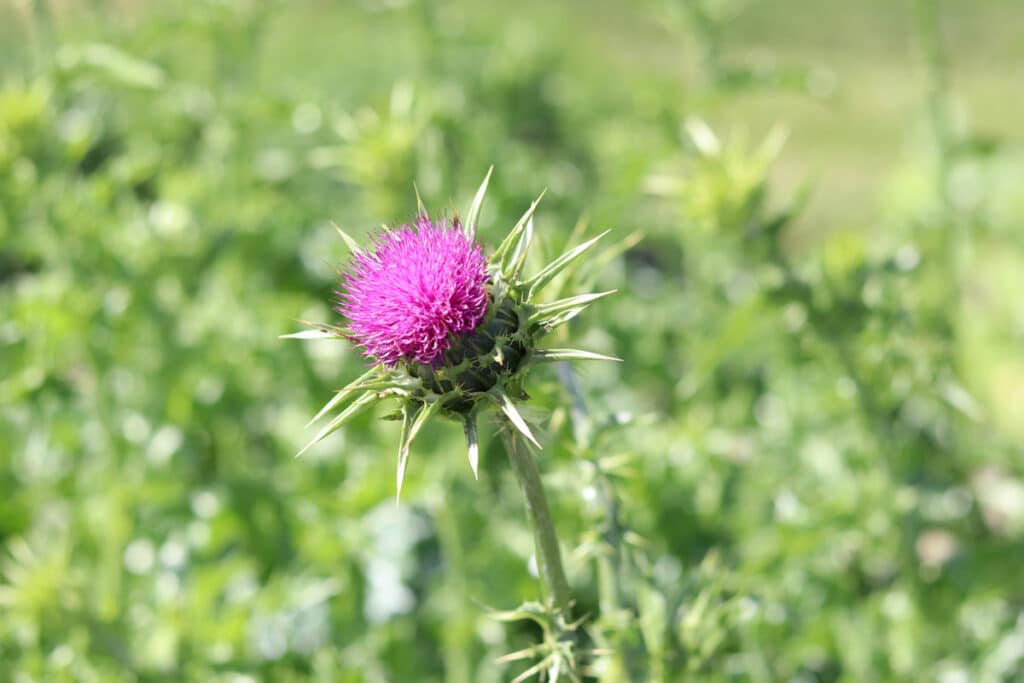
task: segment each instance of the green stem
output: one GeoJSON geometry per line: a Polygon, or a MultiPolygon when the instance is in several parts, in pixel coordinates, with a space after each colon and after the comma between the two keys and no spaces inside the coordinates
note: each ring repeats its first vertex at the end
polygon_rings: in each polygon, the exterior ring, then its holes
{"type": "MultiPolygon", "coordinates": [[[[928,88],[926,101],[932,137],[937,157],[934,179],[938,199],[941,204],[945,229],[942,233],[942,244],[952,277],[948,278],[951,289],[950,296],[958,300],[964,289],[971,247],[968,223],[957,209],[950,193],[950,181],[958,145],[958,134],[955,128],[951,108],[951,89],[948,54],[943,41],[940,0],[917,0],[914,5],[922,57],[926,71],[928,88]]],[[[957,332],[955,324],[952,332],[957,332]]]]}
{"type": "MultiPolygon", "coordinates": [[[[446,680],[450,683],[469,683],[472,679],[471,649],[469,645],[473,642],[474,614],[470,612],[465,567],[465,555],[460,538],[455,498],[441,495],[437,504],[436,515],[439,542],[445,559],[445,590],[447,594],[443,602],[446,627],[443,631],[442,644],[446,680]]],[[[456,485],[445,472],[444,492],[451,491],[456,485]]]]}
{"type": "Polygon", "coordinates": [[[937,189],[941,200],[945,203],[949,204],[948,185],[952,149],[954,145],[954,135],[949,108],[949,77],[948,62],[941,35],[941,20],[937,0],[916,0],[915,9],[920,43],[927,76],[927,108],[938,157],[936,180],[937,189]]]}
{"type": "Polygon", "coordinates": [[[528,519],[533,530],[540,576],[550,599],[566,621],[571,621],[571,595],[569,585],[563,568],[559,543],[539,473],[528,447],[510,425],[501,431],[504,445],[524,497],[528,519]]]}
{"type": "MultiPolygon", "coordinates": [[[[593,468],[593,483],[603,515],[601,535],[611,554],[599,553],[596,558],[601,612],[622,620],[624,613],[635,614],[635,607],[628,598],[626,574],[631,569],[626,565],[623,549],[624,528],[619,509],[619,501],[612,482],[601,468],[600,463],[592,448],[592,419],[582,390],[573,367],[569,362],[556,364],[556,373],[573,400],[571,413],[576,444],[593,468]]],[[[614,652],[612,665],[614,672],[609,681],[635,681],[648,680],[654,683],[664,681],[664,658],[651,656],[649,665],[642,652],[629,638],[632,633],[624,626],[597,632],[608,640],[614,652]],[[643,672],[649,669],[654,672],[645,680],[643,672]]]]}
{"type": "Polygon", "coordinates": [[[723,77],[719,32],[718,27],[713,19],[701,5],[695,0],[687,0],[682,3],[683,10],[692,27],[692,31],[700,52],[702,76],[713,89],[721,84],[723,77]]]}

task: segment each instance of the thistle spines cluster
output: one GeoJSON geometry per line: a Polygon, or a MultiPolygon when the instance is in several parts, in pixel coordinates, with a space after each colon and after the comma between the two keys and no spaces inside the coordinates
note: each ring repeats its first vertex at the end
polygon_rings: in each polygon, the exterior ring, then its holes
{"type": "Polygon", "coordinates": [[[342,283],[339,311],[348,319],[348,327],[312,323],[311,330],[284,336],[303,338],[345,338],[363,347],[375,365],[335,394],[314,417],[314,422],[338,410],[298,454],[302,454],[381,399],[397,399],[400,407],[387,417],[402,420],[396,479],[399,496],[413,440],[430,418],[440,415],[462,423],[473,476],[478,476],[479,456],[476,423],[479,412],[492,408],[503,414],[509,424],[537,448],[541,446],[515,404],[528,399],[523,381],[535,365],[557,361],[618,359],[583,350],[541,347],[542,338],[612,291],[581,294],[549,302],[537,301],[542,290],[572,267],[606,235],[606,231],[566,251],[528,278],[522,274],[535,234],[533,216],[544,194],[537,198],[483,264],[486,309],[475,311],[465,298],[459,298],[458,316],[430,319],[442,306],[447,314],[451,307],[447,297],[458,298],[477,282],[472,255],[481,253],[474,236],[491,174],[489,170],[462,220],[432,222],[421,202],[415,226],[386,229],[368,250],[335,225],[352,254],[352,264],[342,283]],[[403,315],[415,325],[431,323],[421,337],[432,346],[421,349],[399,325],[403,315]],[[409,264],[388,260],[396,258],[422,259],[436,270],[457,267],[458,272],[424,272],[406,275],[409,264]],[[367,311],[374,315],[386,310],[388,327],[378,320],[358,317],[367,311]],[[474,327],[466,330],[446,322],[451,318],[458,323],[473,319],[474,327]],[[447,287],[440,295],[429,287],[447,287]],[[450,325],[444,338],[437,334],[450,325]]]}

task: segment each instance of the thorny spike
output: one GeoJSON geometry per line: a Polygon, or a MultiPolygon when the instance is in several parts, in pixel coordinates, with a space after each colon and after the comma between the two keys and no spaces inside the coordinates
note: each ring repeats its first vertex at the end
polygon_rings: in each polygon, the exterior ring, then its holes
{"type": "Polygon", "coordinates": [[[413,186],[417,201],[417,216],[425,218],[429,216],[426,208],[423,202],[417,186],[414,181],[413,186]]]}
{"type": "Polygon", "coordinates": [[[373,393],[367,392],[359,397],[329,423],[304,447],[297,453],[295,457],[299,457],[312,447],[342,426],[353,417],[363,410],[367,408],[376,397],[373,393]]]}
{"type": "Polygon", "coordinates": [[[478,480],[479,452],[479,448],[476,424],[474,416],[470,415],[465,418],[464,423],[464,429],[467,445],[468,459],[475,479],[478,480]]]}
{"type": "MultiPolygon", "coordinates": [[[[408,405],[404,403],[401,408],[402,422],[402,426],[400,436],[398,458],[396,470],[396,505],[399,504],[401,491],[408,460],[409,453],[410,409],[408,405]]],[[[414,409],[417,414],[423,408],[419,407],[414,409]]]]}
{"type": "Polygon", "coordinates": [[[529,249],[533,241],[534,227],[534,220],[532,216],[527,222],[518,242],[513,250],[509,253],[508,263],[502,262],[502,272],[505,278],[511,281],[516,279],[524,263],[529,249]]]}
{"type": "Polygon", "coordinates": [[[357,256],[363,253],[362,247],[349,235],[342,228],[332,221],[332,225],[344,241],[352,256],[357,256]]]}
{"type": "Polygon", "coordinates": [[[579,360],[602,360],[622,362],[620,358],[582,350],[558,348],[537,350],[535,356],[542,362],[549,362],[579,360]]]}
{"type": "Polygon", "coordinates": [[[585,294],[575,296],[544,304],[535,305],[535,312],[530,316],[530,321],[534,322],[567,310],[578,307],[586,307],[591,303],[616,292],[618,290],[609,290],[609,291],[585,294]]]}
{"type": "Polygon", "coordinates": [[[608,230],[567,252],[550,263],[540,272],[523,285],[528,288],[528,300],[532,299],[533,295],[554,278],[580,256],[592,247],[611,231],[608,230]]]}
{"type": "Polygon", "coordinates": [[[331,410],[358,388],[362,382],[377,373],[375,368],[365,373],[345,387],[338,391],[307,424],[306,427],[310,426],[321,418],[325,414],[331,410]]]}
{"type": "Polygon", "coordinates": [[[464,224],[463,229],[467,237],[474,238],[477,227],[480,211],[494,166],[490,166],[484,179],[477,191],[467,212],[464,224]]]}
{"type": "Polygon", "coordinates": [[[512,401],[504,391],[498,390],[494,395],[500,407],[514,427],[531,443],[540,450],[542,447],[532,433],[528,425],[519,412],[512,401]]]}
{"type": "Polygon", "coordinates": [[[507,251],[509,250],[519,237],[521,232],[525,229],[526,225],[533,215],[544,196],[546,189],[533,202],[529,208],[522,216],[492,255],[490,261],[492,266],[500,264],[507,251]]]}
{"type": "Polygon", "coordinates": [[[323,339],[338,339],[338,335],[326,330],[316,329],[304,330],[299,332],[279,335],[278,339],[322,340],[323,339]]]}
{"type": "Polygon", "coordinates": [[[398,467],[396,478],[396,505],[400,502],[401,489],[408,461],[410,445],[422,427],[437,411],[441,405],[439,400],[417,409],[410,422],[407,411],[403,405],[403,425],[398,467]]]}

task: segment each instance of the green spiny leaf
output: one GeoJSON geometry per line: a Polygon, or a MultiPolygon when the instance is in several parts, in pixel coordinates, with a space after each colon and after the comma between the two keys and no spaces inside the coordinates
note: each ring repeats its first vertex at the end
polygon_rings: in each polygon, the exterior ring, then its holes
{"type": "MultiPolygon", "coordinates": [[[[396,472],[396,505],[400,500],[400,494],[409,455],[409,435],[411,424],[410,411],[408,406],[404,401],[401,408],[401,414],[402,424],[399,443],[399,448],[396,472]]],[[[417,417],[422,410],[422,405],[418,403],[412,414],[413,419],[417,417]]]]}
{"type": "Polygon", "coordinates": [[[548,645],[545,643],[532,646],[500,656],[495,661],[499,663],[507,663],[535,657],[548,651],[548,645]]]}
{"type": "Polygon", "coordinates": [[[478,480],[479,451],[478,438],[475,417],[471,415],[465,418],[464,423],[464,431],[466,439],[469,463],[474,474],[474,478],[478,480]]]}
{"type": "Polygon", "coordinates": [[[517,608],[513,610],[495,611],[490,612],[489,616],[499,621],[505,622],[509,622],[526,620],[533,621],[546,630],[551,627],[551,614],[549,609],[539,602],[535,601],[530,601],[522,604],[517,608]]]}
{"type": "Polygon", "coordinates": [[[502,272],[506,280],[511,281],[516,278],[524,263],[528,251],[533,239],[534,229],[534,222],[532,216],[527,222],[523,231],[516,245],[507,255],[502,261],[502,272]]]}
{"type": "Polygon", "coordinates": [[[361,383],[373,376],[377,372],[377,368],[373,368],[365,373],[345,387],[339,390],[320,410],[306,425],[307,428],[321,418],[321,417],[334,408],[343,400],[354,392],[361,389],[361,383]]]}
{"type": "Polygon", "coordinates": [[[553,662],[557,660],[557,655],[552,653],[538,663],[521,673],[512,680],[511,683],[522,683],[533,676],[538,674],[547,669],[551,666],[553,662]]]}
{"type": "Polygon", "coordinates": [[[396,477],[396,505],[399,501],[412,442],[422,427],[441,407],[440,400],[423,406],[421,403],[412,416],[409,416],[407,409],[403,408],[403,424],[396,477]]]}
{"type": "Polygon", "coordinates": [[[467,237],[473,239],[476,231],[480,212],[483,200],[485,196],[491,175],[494,169],[493,164],[489,169],[484,179],[478,189],[466,214],[465,221],[462,227],[467,237]]]}
{"type": "Polygon", "coordinates": [[[407,395],[422,385],[422,381],[417,378],[402,374],[394,374],[396,375],[384,376],[375,380],[366,381],[352,387],[355,390],[365,390],[388,394],[401,395],[407,395]]]}
{"type": "Polygon", "coordinates": [[[619,358],[582,350],[562,348],[552,348],[550,349],[543,349],[536,351],[535,356],[539,361],[546,362],[582,360],[605,360],[621,362],[623,360],[619,358]]]}
{"type": "Polygon", "coordinates": [[[303,448],[296,454],[296,458],[300,456],[313,446],[315,445],[342,426],[356,415],[369,406],[378,397],[373,393],[368,392],[360,396],[332,420],[303,448]]]}
{"type": "Polygon", "coordinates": [[[582,294],[552,302],[536,305],[529,319],[531,323],[535,322],[573,308],[580,307],[582,308],[597,300],[616,292],[618,290],[609,290],[604,292],[582,294]]]}
{"type": "Polygon", "coordinates": [[[510,398],[503,390],[495,389],[494,395],[501,409],[519,432],[540,450],[542,447],[533,435],[528,425],[519,412],[510,398]]]}
{"type": "Polygon", "coordinates": [[[548,672],[548,683],[558,683],[561,677],[562,658],[556,657],[548,672]]]}
{"type": "Polygon", "coordinates": [[[490,262],[491,266],[499,265],[506,254],[520,238],[520,234],[525,230],[527,224],[533,215],[544,195],[543,191],[520,219],[505,238],[491,257],[490,262]]]}
{"type": "Polygon", "coordinates": [[[535,293],[548,283],[574,261],[594,245],[610,231],[606,231],[579,245],[562,255],[550,263],[536,275],[524,284],[528,289],[527,300],[531,300],[535,293]]]}
{"type": "Polygon", "coordinates": [[[588,307],[584,305],[566,310],[546,318],[534,321],[533,324],[538,325],[544,328],[545,332],[549,332],[561,325],[576,317],[588,307]]]}

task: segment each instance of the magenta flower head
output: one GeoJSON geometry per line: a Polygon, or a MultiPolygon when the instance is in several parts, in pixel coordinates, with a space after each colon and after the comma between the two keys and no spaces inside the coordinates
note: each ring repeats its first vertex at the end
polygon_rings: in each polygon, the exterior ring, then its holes
{"type": "Polygon", "coordinates": [[[487,262],[479,245],[463,232],[457,218],[450,227],[443,221],[432,222],[427,216],[421,216],[414,225],[385,231],[377,237],[371,250],[357,253],[338,293],[340,302],[335,310],[349,320],[348,330],[353,341],[364,349],[364,354],[387,366],[394,366],[405,360],[436,367],[458,338],[475,329],[487,310],[487,262]]]}
{"type": "Polygon", "coordinates": [[[475,239],[475,227],[489,179],[488,173],[463,220],[431,221],[423,208],[414,223],[382,231],[366,250],[339,229],[353,256],[339,286],[337,311],[345,320],[346,325],[313,324],[311,330],[287,336],[308,339],[347,339],[374,361],[370,368],[329,400],[312,421],[341,409],[300,452],[307,450],[380,399],[397,398],[400,408],[394,415],[403,422],[397,479],[400,490],[412,440],[431,416],[440,415],[463,423],[470,464],[476,475],[478,462],[476,419],[479,412],[493,406],[507,426],[540,447],[515,404],[528,398],[523,386],[529,370],[536,365],[555,361],[611,359],[607,356],[574,349],[542,348],[540,339],[610,292],[587,293],[538,304],[536,295],[553,283],[561,287],[580,259],[605,234],[599,235],[566,251],[528,278],[522,274],[534,233],[532,218],[538,202],[534,202],[497,248],[487,257],[475,239]]]}

